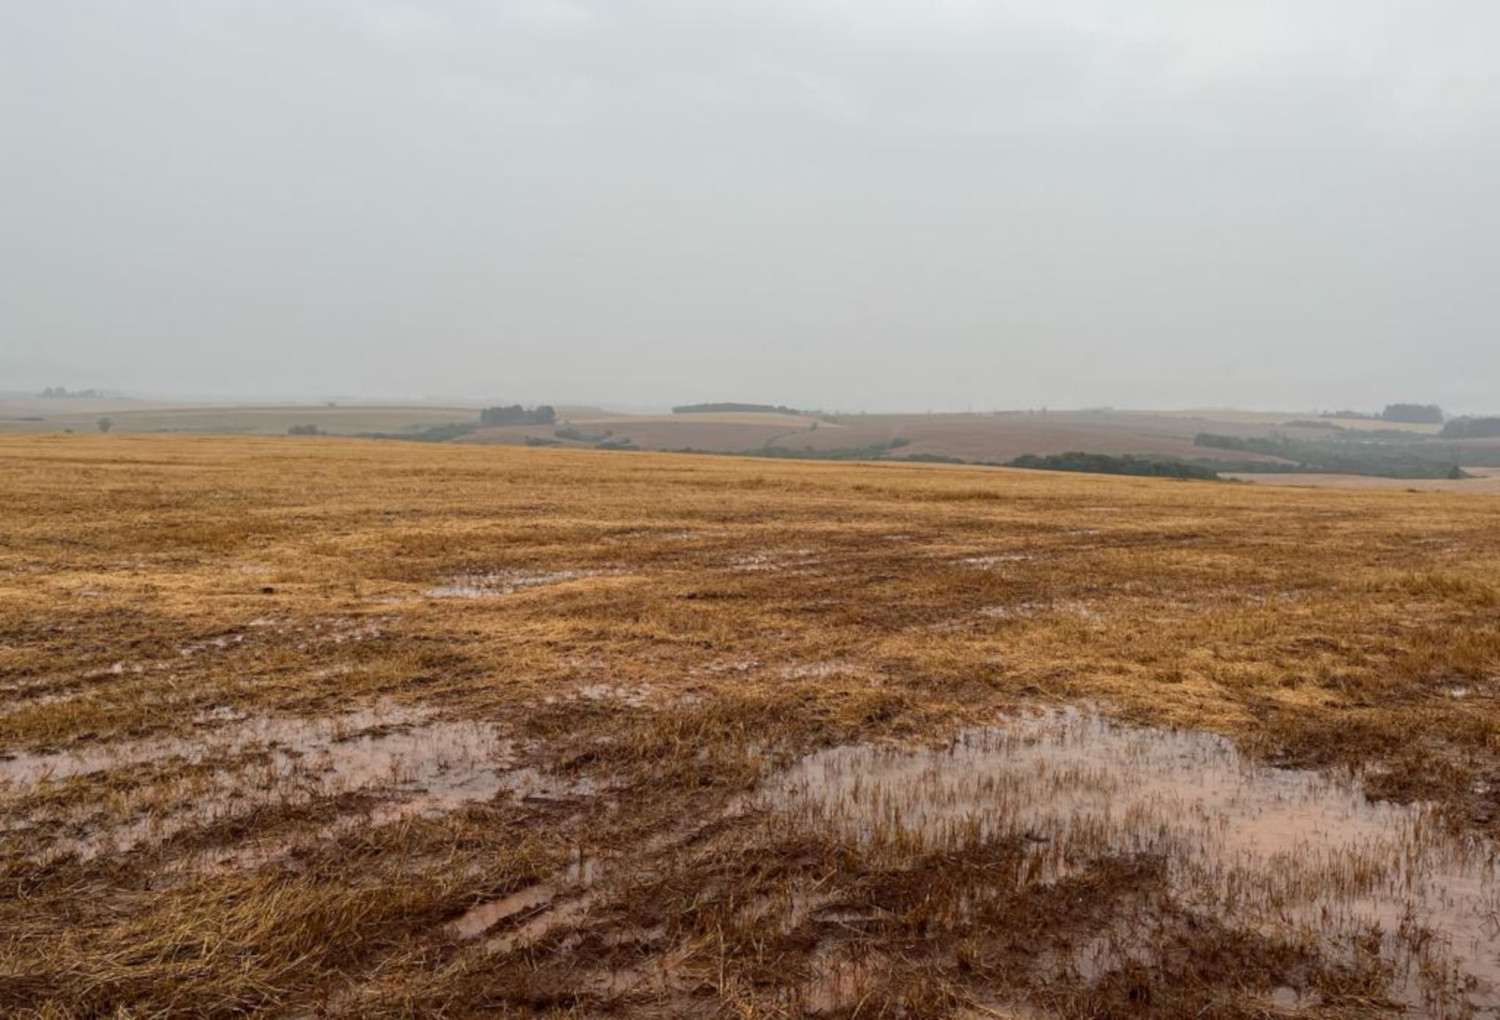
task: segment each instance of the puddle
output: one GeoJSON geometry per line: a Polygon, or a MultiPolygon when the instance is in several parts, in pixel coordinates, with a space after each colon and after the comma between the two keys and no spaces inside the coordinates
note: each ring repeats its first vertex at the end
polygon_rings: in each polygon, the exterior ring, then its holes
{"type": "Polygon", "coordinates": [[[187,658],[209,650],[224,651],[235,645],[243,643],[245,634],[235,634],[233,635],[222,635],[201,641],[188,644],[179,648],[179,653],[182,657],[187,658]]]}
{"type": "Polygon", "coordinates": [[[988,618],[997,619],[1028,619],[1037,617],[1045,613],[1048,607],[1047,603],[1032,601],[1025,601],[1017,603],[985,606],[977,610],[977,615],[988,618]]]}
{"type": "Polygon", "coordinates": [[[786,666],[779,671],[782,677],[789,679],[826,679],[837,676],[862,677],[869,675],[869,670],[859,664],[844,660],[813,662],[786,666]]]}
{"type": "Polygon", "coordinates": [[[433,782],[451,772],[456,761],[509,757],[493,726],[482,722],[434,722],[420,712],[388,706],[313,718],[293,716],[247,716],[225,705],[200,711],[193,722],[211,729],[188,736],[90,744],[58,752],[16,753],[0,760],[0,785],[19,793],[43,783],[159,760],[182,759],[188,764],[221,758],[232,759],[264,749],[280,769],[321,776],[329,787],[356,788],[382,781],[433,782]]]}
{"type": "Polygon", "coordinates": [[[821,562],[816,556],[816,550],[808,549],[797,549],[781,553],[754,553],[737,556],[729,560],[728,567],[733,572],[748,573],[803,569],[816,566],[821,562]]]}
{"type": "Polygon", "coordinates": [[[1009,563],[1027,562],[1033,559],[1033,555],[1021,553],[1013,553],[964,557],[959,561],[962,565],[978,569],[992,569],[1002,564],[1009,563]]]}
{"type": "Polygon", "coordinates": [[[749,673],[760,668],[762,664],[759,659],[751,657],[744,658],[720,659],[703,666],[693,666],[688,669],[689,676],[720,676],[749,673]]]}
{"type": "MultiPolygon", "coordinates": [[[[362,620],[341,621],[326,628],[326,632],[319,635],[323,640],[335,644],[355,643],[379,638],[384,635],[386,627],[395,621],[396,617],[386,616],[362,620]]],[[[320,624],[315,626],[315,631],[323,632],[325,628],[320,624]]]]}
{"type": "MultiPolygon", "coordinates": [[[[487,767],[479,770],[454,771],[442,781],[419,788],[383,788],[377,792],[383,799],[365,809],[338,814],[329,821],[285,837],[243,842],[238,844],[204,849],[181,862],[185,870],[228,872],[248,870],[291,855],[299,849],[311,847],[369,827],[377,828],[421,817],[438,817],[470,803],[489,801],[504,793],[517,803],[545,801],[567,802],[594,793],[594,784],[548,781],[531,768],[502,770],[487,767]],[[539,794],[539,784],[548,792],[539,794]]],[[[91,855],[86,847],[79,851],[86,857],[91,855]]]]}
{"type": "Polygon", "coordinates": [[[535,943],[548,934],[583,918],[595,904],[599,897],[598,891],[588,890],[571,900],[553,900],[550,906],[500,935],[486,941],[485,948],[490,953],[504,955],[535,943]]]}
{"type": "Polygon", "coordinates": [[[589,701],[615,701],[634,707],[643,707],[651,697],[652,689],[650,683],[643,683],[632,687],[602,683],[584,685],[576,691],[576,697],[589,701]]]}
{"type": "Polygon", "coordinates": [[[1272,1004],[1284,1009],[1291,1009],[1299,1005],[1301,997],[1296,989],[1282,985],[1273,989],[1269,997],[1272,1004]]]}
{"type": "Polygon", "coordinates": [[[144,673],[145,669],[144,665],[140,663],[127,664],[123,661],[116,661],[106,668],[90,670],[82,675],[87,679],[94,679],[106,676],[120,676],[129,673],[136,675],[144,673]]]}
{"type": "Polygon", "coordinates": [[[475,938],[504,921],[548,907],[558,895],[557,889],[547,884],[537,884],[500,898],[483,903],[471,909],[449,926],[450,933],[461,939],[475,938]]]}
{"type": "Polygon", "coordinates": [[[478,904],[447,926],[448,933],[463,940],[472,940],[503,926],[505,932],[486,942],[486,948],[493,952],[505,953],[533,942],[565,923],[583,915],[599,896],[594,888],[602,873],[599,861],[576,850],[570,856],[569,863],[552,881],[535,884],[504,896],[478,904]]]}
{"type": "Polygon", "coordinates": [[[249,632],[268,630],[291,642],[296,649],[303,650],[326,644],[344,645],[376,640],[386,635],[387,629],[399,619],[396,614],[338,618],[297,624],[271,617],[258,617],[247,622],[242,631],[218,635],[184,644],[177,649],[178,657],[188,659],[207,654],[227,652],[245,644],[248,638],[257,636],[249,632]]]}
{"type": "Polygon", "coordinates": [[[1091,604],[1083,601],[1062,601],[1056,602],[1024,601],[1016,603],[985,606],[976,611],[978,616],[993,619],[1032,619],[1050,615],[1074,617],[1094,624],[1103,620],[1103,614],[1091,604]]]}
{"type": "Polygon", "coordinates": [[[230,722],[239,722],[248,718],[247,713],[226,705],[218,705],[203,710],[196,714],[193,719],[194,724],[202,726],[213,725],[230,722]]]}
{"type": "Polygon", "coordinates": [[[547,572],[508,571],[460,575],[443,584],[428,589],[425,593],[429,598],[465,598],[469,599],[504,596],[531,588],[564,582],[598,575],[599,571],[577,570],[563,570],[547,572]]]}
{"type": "MultiPolygon", "coordinates": [[[[1067,710],[1016,719],[1005,726],[966,731],[940,751],[864,744],[813,754],[766,786],[762,801],[804,825],[824,827],[873,849],[961,851],[981,840],[1015,840],[1027,856],[1018,884],[1052,883],[1115,855],[1158,855],[1166,861],[1174,899],[1196,912],[1255,930],[1309,940],[1335,959],[1345,958],[1375,930],[1378,949],[1393,974],[1391,993],[1409,1003],[1463,1008],[1500,1007],[1500,900],[1490,846],[1479,838],[1449,831],[1429,806],[1370,802],[1353,777],[1255,766],[1222,737],[1200,732],[1152,730],[1113,724],[1093,713],[1067,710]]],[[[1118,957],[1074,962],[1091,971],[1127,961],[1118,957]]]]}
{"type": "MultiPolygon", "coordinates": [[[[679,828],[652,836],[633,848],[635,860],[611,851],[606,857],[583,854],[579,848],[571,851],[567,865],[548,880],[476,905],[445,927],[449,934],[464,940],[484,939],[485,951],[502,955],[527,946],[568,924],[578,922],[611,891],[607,880],[623,869],[640,878],[652,870],[641,858],[674,853],[725,820],[742,817],[747,807],[740,799],[714,816],[696,819],[679,828]]],[[[629,932],[616,929],[609,937],[626,938],[629,932]]]]}
{"type": "Polygon", "coordinates": [[[104,802],[115,821],[100,820],[100,797],[42,802],[27,812],[27,826],[52,825],[84,832],[52,842],[51,851],[75,853],[85,858],[108,852],[121,852],[192,827],[243,816],[263,807],[288,807],[351,793],[371,793],[383,802],[361,817],[378,823],[421,814],[443,813],[470,802],[489,800],[513,785],[513,748],[492,723],[436,721],[420,712],[383,704],[370,709],[321,718],[248,716],[226,706],[207,709],[193,719],[200,729],[187,736],[101,744],[51,754],[20,754],[0,761],[0,790],[8,799],[47,794],[65,780],[153,762],[173,762],[172,774],[110,788],[104,802]]]}
{"type": "Polygon", "coordinates": [[[566,802],[593,796],[611,786],[610,782],[586,776],[568,778],[544,772],[531,766],[508,770],[501,778],[500,788],[508,792],[516,802],[566,802]]]}
{"type": "Polygon", "coordinates": [[[801,1004],[805,1013],[816,1016],[841,1011],[858,1011],[872,987],[878,984],[881,973],[889,967],[889,960],[876,953],[867,953],[851,958],[815,959],[815,977],[804,985],[800,993],[801,1004]]]}
{"type": "Polygon", "coordinates": [[[559,704],[572,701],[613,704],[629,708],[647,708],[652,700],[654,692],[651,684],[643,683],[633,686],[605,683],[592,683],[578,687],[568,694],[559,696],[549,695],[542,698],[543,704],[559,704]]]}

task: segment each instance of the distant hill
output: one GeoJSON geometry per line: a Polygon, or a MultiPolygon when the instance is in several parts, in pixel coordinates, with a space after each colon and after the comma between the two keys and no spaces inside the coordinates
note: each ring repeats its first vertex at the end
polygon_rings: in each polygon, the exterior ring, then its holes
{"type": "Polygon", "coordinates": [[[1002,464],[1028,454],[1043,456],[1077,452],[1123,456],[1282,463],[1279,458],[1242,451],[1221,454],[1193,446],[1197,431],[1241,429],[1248,435],[1263,435],[1286,419],[1269,415],[1265,424],[1238,424],[1190,416],[1172,416],[1135,412],[1077,412],[907,415],[841,414],[834,420],[762,410],[682,412],[672,415],[620,415],[571,417],[555,429],[526,426],[481,429],[456,441],[521,445],[529,438],[556,438],[571,446],[592,446],[605,437],[647,450],[673,450],[834,458],[882,450],[881,459],[1002,464]]]}
{"type": "Polygon", "coordinates": [[[775,413],[793,415],[801,415],[808,412],[780,405],[728,402],[677,405],[672,408],[673,414],[738,413],[775,413]]]}

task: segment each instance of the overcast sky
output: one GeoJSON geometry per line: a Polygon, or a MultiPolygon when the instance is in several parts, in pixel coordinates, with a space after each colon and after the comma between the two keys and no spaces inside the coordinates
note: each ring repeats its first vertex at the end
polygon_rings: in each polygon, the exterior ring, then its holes
{"type": "Polygon", "coordinates": [[[1435,399],[1456,410],[1500,410],[1500,4],[1481,0],[0,0],[0,390],[58,384],[163,393],[437,396],[638,404],[730,398],[871,411],[1097,405],[1312,408],[1435,399]]]}

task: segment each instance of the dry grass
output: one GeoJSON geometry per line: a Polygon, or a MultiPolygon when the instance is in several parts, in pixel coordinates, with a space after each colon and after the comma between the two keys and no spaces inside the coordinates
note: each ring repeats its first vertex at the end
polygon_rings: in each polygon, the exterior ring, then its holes
{"type": "Polygon", "coordinates": [[[1354,475],[1298,473],[1260,473],[1227,475],[1236,480],[1253,484],[1298,487],[1358,489],[1394,491],[1427,491],[1493,495],[1500,494],[1500,468],[1469,467],[1464,470],[1472,477],[1462,480],[1434,479],[1407,479],[1354,475]]]}
{"type": "MultiPolygon", "coordinates": [[[[1083,840],[1063,870],[1038,870],[1024,831],[980,828],[961,840],[865,839],[759,793],[812,752],[865,742],[938,743],[1029,704],[1095,702],[1117,719],[1223,733],[1257,761],[1358,773],[1380,797],[1435,803],[1434,821],[1471,840],[1500,821],[1500,500],[1442,493],[1329,492],[981,470],[335,441],[119,436],[0,437],[0,754],[0,1000],[6,1015],[504,1015],[1363,1016],[1391,1010],[1401,988],[1379,939],[1330,942],[1206,909],[1182,894],[1171,852],[1124,854],[1111,839],[1083,840]],[[497,902],[479,938],[453,926],[471,906],[497,902]],[[1102,952],[1100,938],[1134,939],[1144,925],[1150,953],[1102,952]]],[[[1462,1002],[1429,1000],[1417,1011],[1462,1016],[1462,1002]]]]}

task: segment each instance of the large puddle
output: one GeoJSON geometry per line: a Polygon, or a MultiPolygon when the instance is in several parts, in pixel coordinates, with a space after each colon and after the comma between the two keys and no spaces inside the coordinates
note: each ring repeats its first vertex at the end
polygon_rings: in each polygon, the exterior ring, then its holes
{"type": "Polygon", "coordinates": [[[503,596],[533,588],[596,576],[600,572],[589,570],[560,570],[544,572],[506,571],[466,574],[453,577],[446,582],[428,589],[425,593],[429,598],[449,598],[472,599],[503,596]]]}
{"type": "Polygon", "coordinates": [[[200,714],[194,721],[197,728],[191,735],[81,745],[60,752],[14,753],[0,759],[0,786],[14,792],[59,780],[145,762],[178,759],[186,763],[235,758],[258,751],[266,752],[277,769],[317,776],[331,791],[367,786],[379,782],[443,784],[466,763],[503,757],[506,750],[494,726],[485,723],[432,721],[422,712],[384,705],[320,717],[245,715],[224,707],[200,714]]]}
{"type": "MultiPolygon", "coordinates": [[[[1303,941],[1333,960],[1375,945],[1390,969],[1392,997],[1414,1007],[1449,1012],[1500,1007],[1500,906],[1491,847],[1480,838],[1451,831],[1429,807],[1369,801],[1354,778],[1264,767],[1248,762],[1226,739],[1200,732],[1152,730],[1113,724],[1092,713],[1067,710],[1016,719],[1005,726],[966,731],[943,750],[861,745],[815,753],[766,786],[764,804],[803,825],[825,827],[870,849],[954,851],[988,840],[1014,840],[1027,856],[1019,883],[1054,883],[1105,857],[1146,854],[1166,860],[1173,898],[1193,911],[1251,930],[1303,941]]],[[[1073,966],[1083,976],[1135,962],[1129,932],[1095,938],[1073,966]]]]}
{"type": "Polygon", "coordinates": [[[525,770],[517,770],[512,746],[495,725],[483,722],[436,720],[421,712],[384,704],[367,709],[317,718],[243,715],[226,708],[202,714],[191,732],[181,736],[90,745],[55,753],[22,753],[0,760],[0,801],[26,805],[23,817],[3,826],[15,832],[29,828],[55,833],[48,852],[89,857],[160,841],[184,830],[221,823],[270,807],[286,809],[361,793],[371,805],[361,818],[381,823],[422,814],[438,814],[506,792],[526,796],[525,770]],[[95,776],[85,794],[70,797],[66,779],[95,776]],[[147,773],[119,771],[138,766],[148,767],[147,773]]]}

